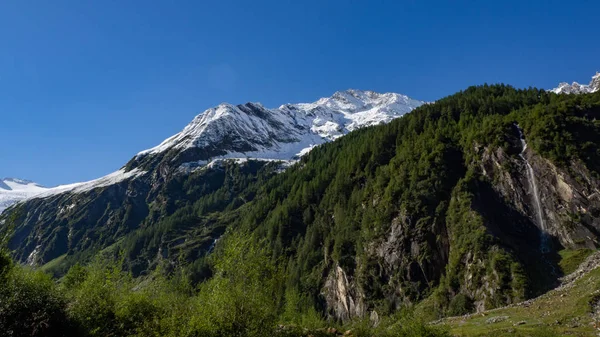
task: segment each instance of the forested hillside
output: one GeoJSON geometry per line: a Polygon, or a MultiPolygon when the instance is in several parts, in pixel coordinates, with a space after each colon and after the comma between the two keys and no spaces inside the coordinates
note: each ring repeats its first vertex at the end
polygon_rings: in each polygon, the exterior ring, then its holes
{"type": "Polygon", "coordinates": [[[275,258],[285,261],[288,286],[310,295],[316,305],[332,316],[343,319],[375,312],[387,314],[433,295],[432,308],[438,315],[455,314],[512,303],[540,293],[552,286],[558,276],[555,253],[562,248],[595,247],[599,229],[597,183],[600,162],[598,156],[600,95],[560,96],[533,89],[517,90],[507,86],[483,86],[472,88],[424,107],[388,125],[360,130],[331,144],[317,148],[299,164],[272,179],[263,187],[253,203],[244,206],[239,223],[270,243],[275,258]],[[534,213],[523,161],[518,155],[522,151],[516,124],[521,126],[531,148],[525,152],[540,183],[547,234],[542,233],[534,213]],[[540,245],[545,234],[551,237],[552,247],[543,254],[540,245]]]}

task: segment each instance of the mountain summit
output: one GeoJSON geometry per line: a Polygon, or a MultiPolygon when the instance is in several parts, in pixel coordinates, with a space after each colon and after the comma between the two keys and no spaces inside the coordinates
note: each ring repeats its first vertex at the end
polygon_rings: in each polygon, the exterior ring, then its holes
{"type": "Polygon", "coordinates": [[[559,94],[575,94],[592,93],[596,92],[600,90],[600,72],[596,72],[596,75],[593,76],[591,82],[587,85],[583,85],[576,82],[569,84],[566,82],[561,82],[558,87],[551,90],[549,90],[553,92],[559,94]]]}
{"type": "Polygon", "coordinates": [[[248,158],[278,160],[287,160],[296,158],[309,152],[312,147],[337,138],[357,128],[388,122],[407,113],[424,103],[396,93],[380,93],[350,89],[337,92],[332,96],[312,103],[286,104],[274,109],[269,109],[258,103],[250,103],[235,105],[224,103],[209,109],[200,114],[179,133],[167,139],[157,146],[139,153],[134,160],[141,163],[156,155],[169,153],[168,157],[182,165],[193,166],[203,165],[213,158],[248,158]]]}

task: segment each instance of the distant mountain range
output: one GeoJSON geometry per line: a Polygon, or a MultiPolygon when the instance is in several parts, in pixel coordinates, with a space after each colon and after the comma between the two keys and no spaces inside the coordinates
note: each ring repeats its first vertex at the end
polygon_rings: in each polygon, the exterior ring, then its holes
{"type": "Polygon", "coordinates": [[[269,109],[258,103],[248,103],[239,105],[223,104],[205,111],[199,115],[179,133],[169,138],[154,148],[140,152],[128,166],[128,169],[139,167],[145,170],[149,169],[144,163],[153,162],[158,158],[169,157],[172,164],[178,164],[180,169],[185,170],[206,165],[212,160],[226,158],[276,160],[294,160],[307,153],[315,146],[333,140],[357,128],[386,123],[402,115],[425,103],[400,94],[392,93],[381,94],[371,91],[348,90],[336,92],[333,96],[321,99],[313,103],[286,104],[274,109],[269,109]]]}
{"type": "Polygon", "coordinates": [[[553,92],[559,94],[575,94],[592,93],[596,92],[600,90],[600,74],[598,71],[592,78],[591,82],[587,85],[580,84],[576,82],[569,84],[565,82],[560,83],[558,87],[551,90],[553,92]]]}

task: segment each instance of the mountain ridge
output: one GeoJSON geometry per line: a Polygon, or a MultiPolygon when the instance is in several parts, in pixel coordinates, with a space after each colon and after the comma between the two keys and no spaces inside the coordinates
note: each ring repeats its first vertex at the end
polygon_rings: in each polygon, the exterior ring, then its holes
{"type": "Polygon", "coordinates": [[[248,103],[236,105],[224,103],[206,110],[198,115],[180,132],[152,148],[139,152],[134,159],[142,161],[144,157],[171,151],[182,152],[199,148],[209,150],[198,155],[200,160],[206,161],[212,157],[290,160],[295,159],[309,152],[313,147],[335,139],[358,128],[388,122],[425,103],[397,93],[381,93],[351,89],[334,93],[331,97],[322,98],[312,103],[284,104],[277,108],[269,109],[258,103],[248,103]]]}
{"type": "MultiPolygon", "coordinates": [[[[335,139],[358,128],[388,122],[427,102],[415,100],[405,95],[390,92],[380,93],[370,90],[349,89],[335,92],[332,96],[322,98],[312,103],[287,103],[273,109],[266,108],[261,103],[251,102],[235,105],[228,103],[222,103],[199,114],[180,132],[166,139],[157,146],[141,151],[133,157],[130,163],[151,154],[156,154],[174,148],[210,147],[210,137],[202,144],[201,139],[208,123],[220,118],[208,118],[215,115],[226,115],[235,112],[239,116],[244,113],[248,114],[281,113],[289,118],[287,127],[283,132],[275,133],[267,127],[254,123],[245,126],[262,127],[263,134],[257,133],[245,133],[255,139],[250,142],[240,144],[237,149],[252,151],[226,151],[214,157],[221,159],[236,159],[295,160],[304,155],[316,146],[335,139]],[[313,120],[305,118],[299,123],[293,114],[300,114],[300,117],[313,116],[313,120]],[[311,133],[300,135],[309,128],[311,133]],[[322,113],[329,114],[329,118],[323,118],[322,113]]],[[[31,181],[15,178],[4,178],[0,183],[0,193],[4,193],[0,202],[0,212],[16,202],[39,196],[49,196],[62,193],[76,191],[77,187],[86,186],[90,188],[101,187],[108,181],[119,182],[115,177],[126,178],[143,175],[143,169],[130,174],[126,174],[136,166],[126,164],[125,168],[94,180],[47,188],[31,181]],[[22,193],[17,197],[11,198],[1,189],[8,190],[3,180],[18,182],[23,185],[34,184],[46,190],[37,193],[22,193]],[[98,180],[105,183],[94,185],[98,180]]],[[[549,91],[559,94],[572,94],[593,93],[600,90],[600,72],[596,72],[589,84],[560,82],[559,86],[549,91]]],[[[180,173],[208,165],[212,156],[208,155],[207,159],[180,163],[180,173]]],[[[226,129],[227,125],[221,125],[217,129],[226,129]]],[[[274,124],[281,122],[276,119],[270,121],[274,124]]],[[[239,136],[240,130],[235,130],[239,136]]]]}
{"type": "Polygon", "coordinates": [[[15,203],[28,199],[41,194],[45,192],[49,189],[32,181],[15,178],[4,178],[0,180],[0,213],[15,203]]]}
{"type": "MultiPolygon", "coordinates": [[[[258,103],[247,103],[235,105],[228,103],[222,103],[199,114],[180,132],[168,138],[155,147],[139,152],[129,163],[134,163],[162,155],[167,152],[177,153],[197,151],[171,169],[180,173],[184,173],[210,164],[211,160],[220,159],[248,160],[246,159],[293,161],[304,155],[316,146],[335,139],[357,128],[388,122],[425,103],[397,93],[378,93],[367,90],[348,89],[334,93],[331,97],[324,97],[312,103],[283,104],[279,108],[269,109],[258,103]]],[[[132,178],[141,177],[153,169],[152,165],[137,165],[133,164],[94,180],[63,185],[45,189],[35,193],[22,194],[17,197],[5,196],[0,212],[14,203],[32,198],[43,198],[65,193],[74,193],[85,192],[95,188],[108,186],[132,178]]]]}
{"type": "MultiPolygon", "coordinates": [[[[384,123],[399,117],[424,103],[402,95],[393,93],[379,94],[372,91],[345,90],[312,103],[286,104],[274,109],[268,109],[258,103],[234,105],[225,103],[209,109],[198,115],[180,133],[168,138],[156,147],[138,153],[122,168],[108,175],[91,181],[58,186],[16,201],[26,201],[14,207],[16,213],[20,209],[30,209],[39,215],[24,213],[27,222],[33,221],[39,237],[18,243],[26,253],[18,259],[32,265],[40,265],[61,254],[88,250],[90,242],[98,244],[111,244],[118,237],[138,227],[154,223],[184,204],[206,194],[225,192],[227,203],[237,198],[228,188],[228,175],[239,171],[238,166],[249,181],[281,172],[318,145],[326,143],[361,127],[384,123]],[[182,182],[190,179],[205,185],[199,192],[183,194],[182,182]],[[49,244],[57,234],[60,244],[49,244]]],[[[218,236],[222,229],[218,226],[213,232],[218,236]]],[[[20,231],[18,237],[28,234],[20,231]]]]}
{"type": "Polygon", "coordinates": [[[592,93],[596,92],[600,90],[600,72],[596,72],[589,84],[586,85],[575,82],[571,84],[564,82],[559,83],[559,87],[549,90],[557,94],[579,94],[592,93]]]}
{"type": "MultiPolygon", "coordinates": [[[[260,114],[278,112],[290,118],[284,132],[274,133],[263,125],[250,122],[250,126],[262,127],[263,134],[245,133],[255,139],[249,143],[238,145],[238,149],[254,151],[231,151],[215,156],[221,159],[239,159],[294,160],[306,154],[316,146],[335,139],[358,128],[388,122],[427,102],[415,100],[405,95],[391,92],[381,93],[369,90],[348,89],[335,92],[332,96],[321,98],[312,103],[288,103],[272,109],[267,108],[258,102],[250,102],[236,105],[224,102],[199,114],[180,132],[166,139],[157,146],[141,151],[133,157],[132,162],[151,154],[156,154],[174,148],[180,149],[210,146],[210,137],[202,143],[202,137],[208,123],[234,112],[239,116],[243,113],[249,114],[256,113],[260,114]],[[315,117],[311,122],[305,118],[299,124],[293,113],[315,117]],[[306,135],[298,134],[308,129],[312,132],[306,135]],[[329,119],[321,117],[323,113],[329,113],[329,119]]],[[[5,196],[0,207],[0,213],[14,203],[40,195],[45,196],[75,191],[77,187],[84,185],[93,188],[96,181],[121,181],[113,178],[119,176],[124,179],[130,176],[140,176],[143,172],[136,172],[132,175],[125,174],[136,167],[125,165],[125,172],[121,169],[100,178],[86,182],[81,182],[49,188],[38,186],[47,189],[41,193],[30,193],[12,200],[5,196]]],[[[559,94],[572,94],[592,93],[600,90],[600,72],[596,72],[589,84],[560,82],[559,86],[549,91],[559,94]]],[[[206,159],[180,163],[180,172],[208,165],[212,157],[208,155],[206,159]]],[[[29,184],[35,182],[14,178],[6,178],[2,180],[14,179],[22,184],[29,184]]],[[[227,125],[220,125],[217,129],[226,129],[227,125]]],[[[6,189],[5,185],[0,185],[0,189],[6,189]]],[[[279,120],[271,120],[276,125],[279,120]]],[[[239,136],[240,130],[235,130],[239,136]]]]}

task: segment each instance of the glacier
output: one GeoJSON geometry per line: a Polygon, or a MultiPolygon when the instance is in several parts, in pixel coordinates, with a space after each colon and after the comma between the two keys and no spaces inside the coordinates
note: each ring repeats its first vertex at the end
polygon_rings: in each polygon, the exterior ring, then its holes
{"type": "Polygon", "coordinates": [[[7,208],[15,203],[42,194],[50,189],[31,181],[13,178],[5,178],[0,180],[0,214],[7,208]]]}

